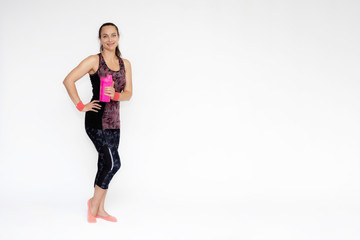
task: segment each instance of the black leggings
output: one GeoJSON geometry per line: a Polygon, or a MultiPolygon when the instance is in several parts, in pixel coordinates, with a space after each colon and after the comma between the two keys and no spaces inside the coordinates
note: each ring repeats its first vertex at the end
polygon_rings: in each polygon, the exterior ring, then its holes
{"type": "Polygon", "coordinates": [[[97,151],[99,153],[98,158],[98,165],[97,163],[98,170],[95,179],[94,184],[94,188],[96,184],[103,189],[108,189],[108,186],[115,173],[120,169],[121,165],[118,149],[120,138],[120,129],[98,129],[85,127],[87,135],[89,136],[91,140],[94,144],[97,151]]]}

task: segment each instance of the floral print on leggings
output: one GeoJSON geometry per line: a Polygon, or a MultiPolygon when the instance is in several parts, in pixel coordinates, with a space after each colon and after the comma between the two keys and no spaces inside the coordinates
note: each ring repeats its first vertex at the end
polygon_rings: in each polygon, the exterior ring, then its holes
{"type": "Polygon", "coordinates": [[[120,169],[121,165],[118,149],[120,138],[120,129],[98,129],[85,127],[87,133],[94,145],[98,153],[98,170],[95,179],[94,184],[94,188],[96,184],[103,189],[108,189],[108,186],[113,177],[116,172],[120,169]]]}

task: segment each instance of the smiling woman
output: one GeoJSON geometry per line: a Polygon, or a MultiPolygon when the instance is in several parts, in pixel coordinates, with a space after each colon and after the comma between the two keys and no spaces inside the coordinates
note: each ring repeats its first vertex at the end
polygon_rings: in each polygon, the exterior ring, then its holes
{"type": "Polygon", "coordinates": [[[108,48],[111,48],[115,46],[116,43],[116,46],[115,52],[116,56],[120,58],[121,54],[117,43],[119,40],[119,33],[118,29],[116,25],[111,23],[106,23],[102,25],[99,30],[99,38],[101,43],[100,50],[101,51],[103,51],[104,47],[103,48],[104,43],[108,48]]]}
{"type": "Polygon", "coordinates": [[[110,182],[115,174],[120,168],[121,164],[118,149],[120,138],[120,121],[119,110],[120,106],[119,101],[125,101],[130,100],[132,93],[132,85],[131,66],[129,61],[121,57],[121,53],[118,44],[120,38],[118,29],[116,25],[112,23],[105,23],[99,28],[100,53],[90,56],[85,59],[75,68],[68,74],[63,82],[68,92],[70,97],[79,111],[85,112],[85,131],[93,143],[98,153],[98,169],[94,183],[94,196],[88,200],[88,222],[96,222],[96,218],[101,218],[115,223],[117,219],[106,212],[104,208],[104,203],[107,190],[110,182]],[[79,97],[74,83],[81,78],[88,73],[91,81],[93,95],[91,100],[88,104],[84,105],[79,97]],[[110,75],[113,81],[111,87],[102,87],[102,79],[110,75]],[[104,94],[110,97],[110,102],[101,102],[99,99],[101,90],[104,94]]]}

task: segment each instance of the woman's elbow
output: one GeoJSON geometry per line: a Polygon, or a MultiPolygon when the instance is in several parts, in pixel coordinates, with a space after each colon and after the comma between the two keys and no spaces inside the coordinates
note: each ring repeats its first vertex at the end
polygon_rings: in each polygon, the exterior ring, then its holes
{"type": "Polygon", "coordinates": [[[68,82],[65,78],[65,80],[62,81],[64,82],[62,82],[65,87],[68,88],[68,82]]]}
{"type": "Polygon", "coordinates": [[[70,82],[68,78],[65,78],[63,81],[63,85],[67,86],[70,82]]]}
{"type": "Polygon", "coordinates": [[[123,95],[127,97],[123,100],[129,101],[131,99],[132,95],[132,91],[124,91],[123,93],[125,94],[123,95]]]}
{"type": "Polygon", "coordinates": [[[129,92],[128,95],[128,100],[127,98],[128,102],[130,100],[132,96],[132,92],[129,92]]]}

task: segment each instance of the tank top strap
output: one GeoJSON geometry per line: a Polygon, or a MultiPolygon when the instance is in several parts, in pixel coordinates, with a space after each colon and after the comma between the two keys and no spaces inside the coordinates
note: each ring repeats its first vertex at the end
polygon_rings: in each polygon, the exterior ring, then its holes
{"type": "Polygon", "coordinates": [[[121,57],[119,57],[119,62],[120,70],[123,69],[124,69],[124,63],[121,57]]]}
{"type": "Polygon", "coordinates": [[[98,53],[99,57],[99,64],[103,65],[104,60],[102,54],[100,53],[98,53]]]}

